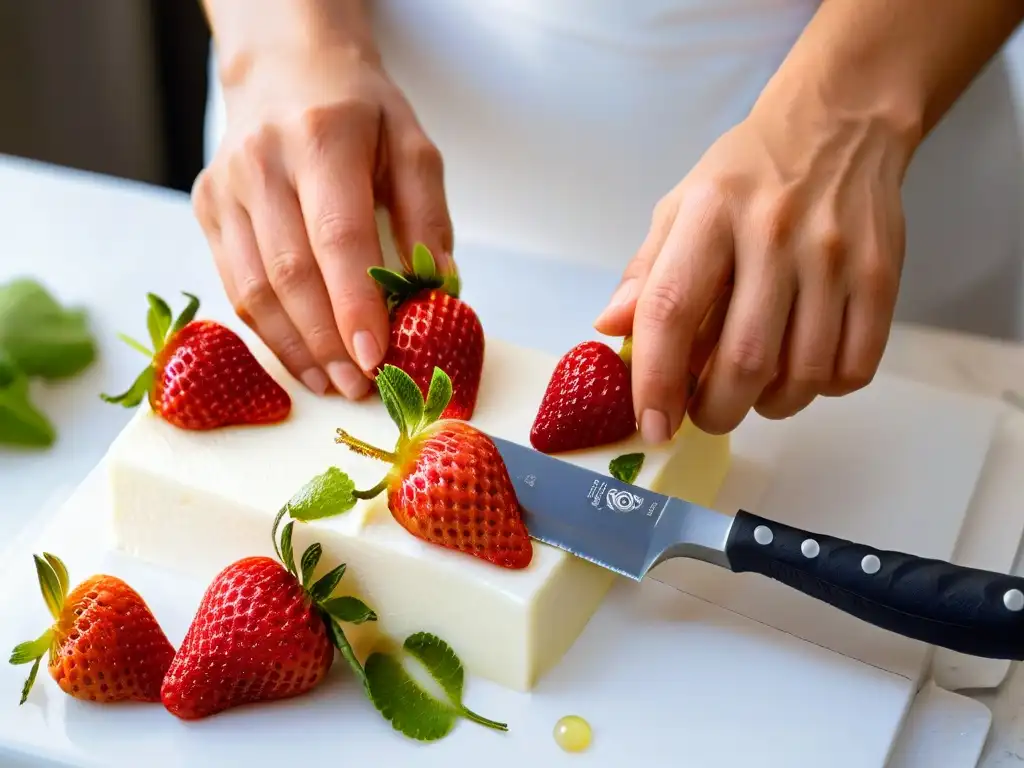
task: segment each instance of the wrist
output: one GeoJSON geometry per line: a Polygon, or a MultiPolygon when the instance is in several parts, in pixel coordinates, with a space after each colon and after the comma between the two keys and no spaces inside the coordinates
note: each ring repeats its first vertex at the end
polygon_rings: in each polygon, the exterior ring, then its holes
{"type": "Polygon", "coordinates": [[[887,160],[902,179],[925,133],[925,100],[918,90],[892,74],[874,77],[863,69],[825,66],[820,61],[809,64],[787,60],[764,89],[755,103],[748,119],[781,135],[801,137],[819,134],[858,136],[884,148],[887,160]]]}
{"type": "Polygon", "coordinates": [[[373,35],[365,0],[204,0],[216,43],[218,62],[218,77],[226,91],[243,86],[262,65],[275,67],[284,62],[313,65],[322,60],[347,60],[379,63],[379,55],[373,35]]]}

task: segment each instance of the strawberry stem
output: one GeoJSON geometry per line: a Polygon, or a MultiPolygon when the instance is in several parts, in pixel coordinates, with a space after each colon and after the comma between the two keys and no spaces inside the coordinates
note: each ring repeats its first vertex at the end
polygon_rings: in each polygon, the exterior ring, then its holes
{"type": "Polygon", "coordinates": [[[352,493],[353,497],[363,500],[373,499],[386,489],[389,483],[389,477],[385,476],[381,481],[371,488],[365,491],[355,490],[352,493]]]}
{"type": "Polygon", "coordinates": [[[630,366],[632,361],[632,349],[633,343],[632,336],[626,336],[623,341],[619,354],[620,358],[625,362],[627,366],[630,366]]]}
{"type": "Polygon", "coordinates": [[[344,430],[340,428],[336,430],[336,437],[335,442],[338,444],[343,444],[357,454],[381,461],[393,464],[398,461],[398,456],[394,452],[386,451],[371,445],[351,435],[344,430]]]}

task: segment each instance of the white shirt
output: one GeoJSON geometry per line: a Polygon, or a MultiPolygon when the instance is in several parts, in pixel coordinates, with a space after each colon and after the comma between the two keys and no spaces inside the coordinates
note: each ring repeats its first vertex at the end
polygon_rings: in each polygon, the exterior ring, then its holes
{"type": "MultiPolygon", "coordinates": [[[[497,242],[508,248],[619,269],[629,261],[646,234],[654,204],[680,180],[718,136],[743,118],[818,6],[813,0],[377,0],[372,3],[376,35],[387,69],[411,101],[422,123],[445,157],[447,193],[458,241],[497,242]]],[[[899,308],[900,318],[1003,335],[1019,335],[1024,327],[1021,299],[1022,184],[1024,159],[1005,70],[998,61],[975,84],[919,151],[905,184],[908,248],[899,308]]],[[[212,96],[210,150],[224,128],[218,90],[212,96]]]]}

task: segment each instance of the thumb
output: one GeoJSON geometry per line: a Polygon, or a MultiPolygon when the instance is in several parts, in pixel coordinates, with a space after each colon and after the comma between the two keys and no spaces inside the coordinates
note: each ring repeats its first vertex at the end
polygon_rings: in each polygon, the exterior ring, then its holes
{"type": "Polygon", "coordinates": [[[629,335],[632,331],[633,319],[637,302],[653,266],[668,236],[675,218],[675,205],[672,209],[663,213],[656,211],[651,228],[641,246],[624,271],[619,285],[613,293],[609,303],[594,322],[594,328],[600,333],[613,337],[629,335]]]}

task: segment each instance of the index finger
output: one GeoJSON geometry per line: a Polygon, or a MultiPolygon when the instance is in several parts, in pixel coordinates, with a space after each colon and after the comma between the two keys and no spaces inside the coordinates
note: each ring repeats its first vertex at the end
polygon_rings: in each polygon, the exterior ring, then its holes
{"type": "Polygon", "coordinates": [[[310,243],[324,279],[340,334],[350,355],[367,375],[371,376],[384,357],[389,339],[389,318],[383,298],[368,269],[383,263],[376,221],[373,184],[374,140],[360,136],[355,132],[342,132],[311,154],[310,161],[297,176],[296,186],[310,243]]]}
{"type": "Polygon", "coordinates": [[[686,204],[681,209],[637,301],[633,325],[632,382],[636,415],[644,439],[652,444],[669,440],[681,424],[686,411],[693,348],[700,327],[731,276],[733,264],[732,231],[727,213],[719,208],[694,211],[686,204]]]}

